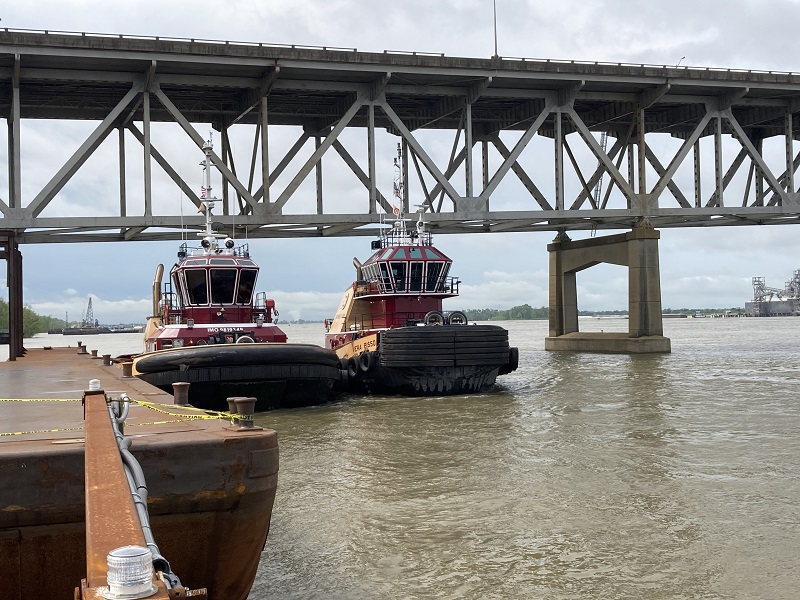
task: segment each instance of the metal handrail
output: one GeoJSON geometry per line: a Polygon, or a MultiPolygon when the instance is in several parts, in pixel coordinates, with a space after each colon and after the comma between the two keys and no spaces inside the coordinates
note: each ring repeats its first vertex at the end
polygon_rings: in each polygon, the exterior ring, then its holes
{"type": "Polygon", "coordinates": [[[188,38],[169,36],[155,36],[128,34],[117,34],[94,32],[78,32],[59,30],[44,30],[21,28],[10,28],[6,27],[1,30],[10,33],[32,33],[49,35],[54,34],[61,35],[87,37],[87,36],[117,39],[144,40],[179,42],[246,46],[317,50],[348,52],[357,52],[357,48],[345,47],[323,46],[292,44],[282,44],[259,42],[234,41],[199,38],[188,38]]]}
{"type": "MultiPolygon", "coordinates": [[[[58,30],[45,30],[5,27],[0,30],[9,33],[28,33],[85,37],[90,36],[117,39],[144,40],[197,43],[257,47],[331,51],[356,53],[359,49],[351,47],[321,46],[297,44],[282,44],[262,42],[253,42],[167,36],[155,36],[128,34],[117,34],[94,32],[78,32],[58,30]]],[[[791,71],[710,67],[683,65],[669,65],[650,63],[636,63],[605,61],[591,61],[560,59],[546,59],[530,57],[502,56],[494,56],[487,59],[495,62],[504,61],[529,62],[560,65],[603,66],[672,69],[684,71],[698,71],[728,73],[743,73],[796,76],[800,73],[791,71]]],[[[394,50],[383,50],[383,54],[388,54],[440,58],[448,57],[445,53],[394,50]]]]}

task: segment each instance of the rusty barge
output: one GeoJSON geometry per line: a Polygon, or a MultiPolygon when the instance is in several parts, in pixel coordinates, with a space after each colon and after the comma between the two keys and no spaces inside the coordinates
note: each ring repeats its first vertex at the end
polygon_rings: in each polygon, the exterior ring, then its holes
{"type": "MultiPolygon", "coordinates": [[[[277,483],[278,461],[277,434],[271,430],[234,424],[188,406],[174,405],[170,395],[131,375],[105,357],[101,359],[79,348],[32,349],[13,362],[0,363],[0,529],[0,577],[4,599],[43,598],[93,598],[102,596],[86,593],[87,585],[96,585],[105,568],[105,551],[126,544],[114,534],[128,520],[117,502],[110,506],[111,493],[132,496],[127,484],[114,487],[105,467],[107,452],[91,455],[90,416],[108,422],[107,399],[128,397],[134,401],[126,408],[125,435],[146,483],[145,501],[150,533],[172,573],[180,578],[181,589],[207,589],[207,597],[246,600],[268,533],[277,483]],[[100,381],[104,395],[83,405],[88,381],[100,381]]],[[[180,597],[164,588],[165,578],[154,575],[155,598],[180,597]]]]}

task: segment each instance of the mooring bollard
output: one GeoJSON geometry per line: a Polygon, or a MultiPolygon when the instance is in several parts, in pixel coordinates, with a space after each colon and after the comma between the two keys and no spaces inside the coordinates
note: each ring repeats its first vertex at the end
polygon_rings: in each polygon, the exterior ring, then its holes
{"type": "Polygon", "coordinates": [[[102,354],[103,364],[104,366],[108,366],[112,364],[111,359],[111,355],[109,354],[104,354],[103,356],[102,354]]]}
{"type": "Polygon", "coordinates": [[[263,428],[254,426],[253,418],[256,401],[256,397],[242,397],[235,399],[235,402],[239,416],[240,425],[240,429],[261,429],[263,428]]]}
{"type": "Polygon", "coordinates": [[[122,365],[123,377],[126,378],[132,377],[132,368],[133,362],[131,361],[126,361],[128,362],[123,362],[122,365]]]}
{"type": "Polygon", "coordinates": [[[78,342],[78,354],[88,354],[86,347],[80,342],[78,342]]]}
{"type": "Polygon", "coordinates": [[[188,399],[188,394],[190,383],[188,382],[175,382],[172,384],[173,388],[173,401],[175,405],[185,406],[189,404],[188,399]]]}
{"type": "Polygon", "coordinates": [[[92,351],[91,349],[91,354],[92,358],[98,358],[98,351],[97,349],[93,349],[92,351]]]}
{"type": "Polygon", "coordinates": [[[233,415],[231,424],[235,427],[239,427],[240,423],[238,416],[238,410],[236,401],[240,398],[238,397],[228,397],[227,401],[229,409],[229,412],[233,415]]]}

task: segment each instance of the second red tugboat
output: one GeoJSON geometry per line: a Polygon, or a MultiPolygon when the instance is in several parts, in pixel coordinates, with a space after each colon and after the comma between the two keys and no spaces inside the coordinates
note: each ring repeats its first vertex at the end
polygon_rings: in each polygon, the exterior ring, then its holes
{"type": "MultiPolygon", "coordinates": [[[[348,374],[346,386],[348,390],[409,395],[449,395],[484,391],[494,385],[498,375],[510,373],[518,367],[518,348],[509,347],[507,329],[492,325],[469,325],[466,315],[462,311],[443,312],[443,299],[458,296],[459,280],[450,275],[451,259],[434,246],[420,214],[414,227],[399,208],[395,208],[391,228],[381,232],[380,239],[372,243],[373,255],[363,264],[354,258],[356,281],[345,291],[335,317],[326,325],[325,346],[336,352],[348,374]]],[[[395,182],[395,196],[402,199],[402,184],[398,157],[398,176],[395,182]]]]}
{"type": "MultiPolygon", "coordinates": [[[[153,286],[153,316],[149,317],[145,332],[145,353],[134,358],[133,370],[138,377],[170,393],[175,382],[189,382],[189,403],[199,408],[228,410],[227,397],[244,396],[257,397],[256,410],[317,404],[325,401],[334,384],[338,384],[343,375],[337,355],[333,351],[313,345],[287,343],[287,336],[274,322],[278,315],[274,300],[267,298],[265,292],[254,292],[259,269],[246,244],[237,246],[233,239],[214,231],[211,218],[214,200],[204,200],[201,209],[205,214],[205,231],[200,234],[200,248],[189,248],[185,242],[179,247],[178,258],[162,291],[163,265],[158,265],[153,286]]],[[[210,196],[210,161],[211,143],[205,145],[206,194],[210,196]]]]}

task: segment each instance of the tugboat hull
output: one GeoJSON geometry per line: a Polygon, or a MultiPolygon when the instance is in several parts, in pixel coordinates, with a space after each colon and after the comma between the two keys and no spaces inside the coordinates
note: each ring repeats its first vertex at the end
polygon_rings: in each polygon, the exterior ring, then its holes
{"type": "MultiPolygon", "coordinates": [[[[508,332],[501,327],[489,325],[476,325],[470,326],[454,325],[448,326],[404,327],[386,330],[377,334],[377,351],[365,350],[342,359],[342,366],[348,369],[348,390],[355,391],[423,396],[436,395],[451,395],[486,391],[494,385],[498,375],[508,373],[516,369],[518,362],[518,350],[508,345],[508,332]]],[[[357,339],[350,347],[359,347],[357,339]]],[[[339,355],[348,354],[348,347],[339,355]]]]}
{"type": "Polygon", "coordinates": [[[224,344],[166,350],[144,354],[134,359],[134,373],[141,379],[172,394],[174,382],[189,382],[189,403],[196,407],[211,410],[228,411],[227,398],[241,396],[256,397],[256,411],[305,406],[324,403],[334,385],[340,383],[341,375],[338,358],[332,351],[311,345],[281,343],[277,344],[224,344]]]}

